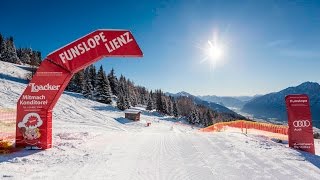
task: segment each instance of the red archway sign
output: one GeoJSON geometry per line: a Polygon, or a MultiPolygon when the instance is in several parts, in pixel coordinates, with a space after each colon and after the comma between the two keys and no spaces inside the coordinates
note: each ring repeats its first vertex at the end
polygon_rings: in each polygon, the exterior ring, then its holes
{"type": "Polygon", "coordinates": [[[35,146],[42,149],[52,148],[52,110],[61,95],[74,74],[104,57],[142,57],[143,55],[138,45],[130,31],[124,30],[97,30],[51,53],[43,60],[37,71],[19,99],[17,104],[16,137],[16,147],[20,147],[35,146]]]}

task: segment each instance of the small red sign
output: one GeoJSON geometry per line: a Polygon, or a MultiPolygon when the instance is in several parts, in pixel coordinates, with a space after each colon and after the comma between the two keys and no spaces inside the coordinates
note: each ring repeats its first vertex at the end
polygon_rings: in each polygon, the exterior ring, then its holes
{"type": "Polygon", "coordinates": [[[285,97],[288,116],[288,122],[289,130],[288,128],[289,147],[290,147],[304,151],[314,154],[315,154],[312,120],[311,116],[310,103],[308,96],[304,94],[300,95],[289,95],[285,97]]]}

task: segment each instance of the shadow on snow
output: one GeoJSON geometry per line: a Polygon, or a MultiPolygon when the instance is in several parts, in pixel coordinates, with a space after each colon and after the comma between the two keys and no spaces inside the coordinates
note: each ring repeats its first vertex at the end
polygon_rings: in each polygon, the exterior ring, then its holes
{"type": "Polygon", "coordinates": [[[306,152],[300,151],[298,152],[300,152],[300,156],[302,157],[307,161],[308,161],[318,168],[320,169],[320,156],[311,154],[306,152]]]}
{"type": "Polygon", "coordinates": [[[22,158],[22,157],[26,157],[33,154],[38,153],[44,151],[42,150],[26,150],[22,149],[24,150],[19,151],[9,154],[1,155],[0,158],[0,163],[4,162],[17,163],[26,161],[27,163],[27,159],[22,158]],[[21,158],[20,160],[16,159],[14,158],[21,158]]]}
{"type": "Polygon", "coordinates": [[[0,79],[3,79],[11,81],[21,83],[26,84],[29,82],[27,80],[11,76],[6,74],[0,73],[0,79]]]}

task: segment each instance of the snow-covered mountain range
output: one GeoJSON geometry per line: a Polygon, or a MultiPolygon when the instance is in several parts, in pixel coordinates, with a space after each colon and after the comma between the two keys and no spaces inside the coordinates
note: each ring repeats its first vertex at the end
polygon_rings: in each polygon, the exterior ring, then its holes
{"type": "Polygon", "coordinates": [[[244,119],[244,117],[236,113],[223,105],[217,103],[204,100],[187,92],[183,91],[177,93],[174,93],[176,94],[167,92],[166,95],[171,96],[176,98],[179,97],[187,97],[191,98],[194,102],[196,104],[205,106],[215,111],[222,113],[228,113],[232,114],[236,116],[239,116],[239,119],[244,119]]]}
{"type": "Polygon", "coordinates": [[[249,96],[222,96],[210,95],[207,95],[203,96],[197,96],[201,99],[206,101],[211,102],[217,103],[227,107],[229,107],[241,109],[245,103],[246,104],[249,101],[255,98],[260,96],[261,95],[249,96]]]}

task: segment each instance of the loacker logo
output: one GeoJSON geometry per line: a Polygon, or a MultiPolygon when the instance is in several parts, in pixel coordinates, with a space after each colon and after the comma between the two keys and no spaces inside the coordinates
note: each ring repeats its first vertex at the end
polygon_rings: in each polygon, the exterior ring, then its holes
{"type": "Polygon", "coordinates": [[[309,127],[311,124],[309,120],[295,120],[297,121],[293,121],[293,126],[297,128],[302,127],[309,127]]]}
{"type": "Polygon", "coordinates": [[[59,90],[60,86],[61,85],[50,85],[49,83],[45,85],[35,85],[35,83],[30,83],[29,85],[31,88],[31,92],[47,91],[55,91],[59,90]]]}

